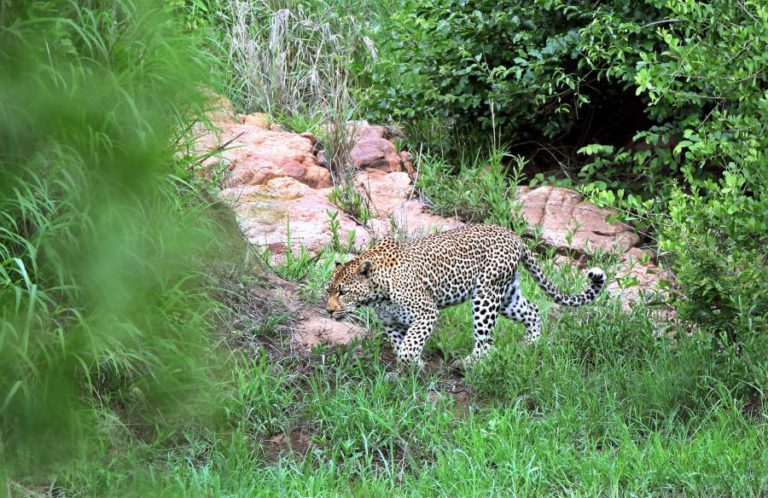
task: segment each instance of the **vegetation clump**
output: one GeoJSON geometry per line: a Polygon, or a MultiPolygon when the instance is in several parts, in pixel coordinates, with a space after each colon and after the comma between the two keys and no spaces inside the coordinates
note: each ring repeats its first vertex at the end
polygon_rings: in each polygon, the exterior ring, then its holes
{"type": "Polygon", "coordinates": [[[403,2],[387,25],[394,38],[384,41],[372,77],[389,85],[374,85],[367,95],[378,104],[373,113],[402,119],[434,149],[480,142],[490,135],[537,166],[530,178],[563,177],[600,201],[618,207],[624,216],[659,241],[657,246],[675,273],[683,297],[675,303],[683,317],[712,332],[752,339],[763,334],[768,300],[766,253],[768,228],[766,102],[766,62],[762,48],[768,40],[768,12],[760,2],[702,2],[662,1],[625,2],[493,1],[430,0],[425,2],[403,2]],[[446,145],[446,133],[434,135],[435,119],[457,136],[446,145]]]}
{"type": "Polygon", "coordinates": [[[214,254],[227,253],[232,234],[220,229],[220,220],[199,195],[189,164],[187,132],[204,107],[200,76],[213,59],[178,31],[174,22],[155,7],[131,2],[49,2],[0,7],[0,218],[0,445],[1,477],[44,474],[71,458],[103,458],[107,440],[142,440],[154,433],[207,423],[216,414],[213,386],[220,382],[212,333],[223,310],[213,297],[206,264],[214,254]]]}

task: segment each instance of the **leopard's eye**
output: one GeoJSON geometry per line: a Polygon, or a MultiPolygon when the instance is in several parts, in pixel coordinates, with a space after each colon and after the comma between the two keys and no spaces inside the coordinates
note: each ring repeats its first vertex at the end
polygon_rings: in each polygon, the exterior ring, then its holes
{"type": "Polygon", "coordinates": [[[345,294],[346,291],[345,290],[340,284],[338,287],[338,294],[341,295],[345,294]]]}

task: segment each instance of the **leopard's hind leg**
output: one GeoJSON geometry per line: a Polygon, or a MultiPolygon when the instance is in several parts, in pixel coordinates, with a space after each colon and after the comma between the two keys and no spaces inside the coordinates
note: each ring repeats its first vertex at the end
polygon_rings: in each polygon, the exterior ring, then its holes
{"type": "Polygon", "coordinates": [[[512,283],[507,288],[504,294],[504,299],[501,309],[501,313],[508,318],[524,324],[526,330],[524,339],[526,344],[531,344],[540,338],[542,319],[538,308],[533,304],[528,301],[522,293],[520,287],[520,279],[518,274],[512,283]]]}
{"type": "Polygon", "coordinates": [[[486,356],[489,352],[492,346],[492,334],[502,303],[504,288],[497,285],[487,284],[477,288],[472,296],[473,337],[474,341],[474,347],[472,353],[464,361],[465,365],[474,362],[486,356]]]}

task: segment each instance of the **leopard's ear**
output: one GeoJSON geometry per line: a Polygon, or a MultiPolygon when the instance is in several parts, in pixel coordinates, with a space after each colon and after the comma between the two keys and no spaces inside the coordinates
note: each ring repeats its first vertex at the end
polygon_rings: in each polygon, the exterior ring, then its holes
{"type": "Polygon", "coordinates": [[[359,270],[359,274],[366,278],[370,277],[370,273],[372,268],[372,263],[369,261],[362,261],[360,264],[359,270]]]}
{"type": "Polygon", "coordinates": [[[336,259],[334,263],[336,268],[337,267],[344,265],[343,264],[341,261],[337,260],[336,259]]]}

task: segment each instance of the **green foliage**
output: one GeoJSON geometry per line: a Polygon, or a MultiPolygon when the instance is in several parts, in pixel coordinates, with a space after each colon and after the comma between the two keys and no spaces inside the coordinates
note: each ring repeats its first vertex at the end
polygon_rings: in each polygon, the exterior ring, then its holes
{"type": "Polygon", "coordinates": [[[366,200],[363,196],[351,183],[344,184],[346,185],[333,187],[328,197],[329,200],[341,208],[345,212],[363,225],[367,224],[370,219],[370,213],[366,200]]]}
{"type": "MultiPolygon", "coordinates": [[[[621,74],[625,81],[631,76],[637,92],[649,96],[648,114],[666,125],[638,136],[654,146],[653,152],[647,150],[637,164],[649,171],[671,171],[681,177],[680,187],[672,190],[666,214],[659,218],[660,247],[672,255],[677,278],[684,296],[679,305],[682,314],[704,328],[751,340],[755,332],[764,330],[768,299],[766,288],[766,234],[768,230],[768,179],[765,168],[768,152],[764,123],[768,117],[768,100],[763,89],[765,62],[764,52],[757,47],[768,41],[768,10],[758,3],[747,2],[735,8],[728,2],[687,5],[675,2],[667,5],[672,22],[662,24],[653,34],[661,49],[637,54],[637,74],[621,74]]],[[[617,41],[612,41],[605,53],[609,56],[617,41]]],[[[624,26],[620,39],[633,29],[624,26]]]]}
{"type": "Polygon", "coordinates": [[[669,203],[670,211],[668,223],[660,228],[662,236],[660,247],[674,255],[676,276],[683,292],[678,307],[683,317],[710,331],[728,334],[732,340],[740,334],[751,336],[764,333],[768,325],[768,223],[768,199],[765,190],[751,194],[745,186],[743,177],[726,171],[724,180],[718,184],[710,184],[704,196],[698,188],[687,194],[677,190],[669,203]]]}
{"type": "MultiPolygon", "coordinates": [[[[284,248],[284,252],[279,263],[272,268],[278,275],[287,280],[296,281],[302,280],[309,272],[317,260],[319,256],[312,256],[310,252],[301,244],[296,250],[291,234],[290,225],[287,226],[287,237],[284,248]]],[[[263,256],[267,262],[272,256],[268,249],[263,256]]]]}
{"type": "Polygon", "coordinates": [[[215,29],[216,17],[217,12],[224,7],[224,0],[168,0],[162,4],[166,12],[175,16],[180,22],[184,30],[192,32],[198,32],[215,29]]]}
{"type": "Polygon", "coordinates": [[[268,357],[262,351],[257,358],[250,359],[240,358],[241,362],[234,371],[236,389],[227,406],[227,412],[237,416],[236,423],[247,425],[251,434],[260,436],[278,433],[286,428],[286,422],[290,420],[289,411],[297,393],[296,386],[290,382],[288,378],[279,371],[278,367],[271,365],[268,357]]]}
{"type": "Polygon", "coordinates": [[[342,244],[341,226],[338,220],[338,211],[328,209],[326,212],[329,218],[329,228],[332,238],[330,249],[333,251],[341,253],[348,253],[353,252],[355,244],[356,234],[355,230],[349,230],[347,233],[346,241],[342,244]]]}
{"type": "Polygon", "coordinates": [[[615,13],[598,10],[592,22],[581,33],[585,41],[584,54],[601,77],[627,85],[645,100],[645,114],[658,125],[639,130],[634,140],[643,146],[641,150],[617,151],[613,158],[614,166],[643,178],[642,187],[656,193],[665,176],[683,177],[688,184],[695,185],[728,169],[755,171],[765,162],[765,141],[762,129],[766,111],[766,99],[760,83],[765,65],[763,51],[757,47],[768,40],[768,12],[757,2],[746,2],[736,7],[729,1],[717,1],[708,3],[656,2],[657,11],[653,18],[631,22],[615,13]]]}
{"type": "MultiPolygon", "coordinates": [[[[649,0],[641,2],[485,1],[431,0],[424,2],[403,2],[390,21],[391,41],[381,41],[380,62],[374,67],[369,102],[381,106],[372,115],[430,122],[437,117],[446,126],[480,141],[491,135],[512,144],[511,152],[523,155],[540,170],[554,170],[580,182],[594,200],[619,208],[622,217],[657,239],[680,284],[679,311],[700,326],[723,332],[751,324],[747,330],[762,330],[768,302],[765,291],[768,219],[766,163],[768,152],[765,46],[768,42],[768,10],[761,2],[698,2],[649,0]]],[[[442,166],[431,159],[422,164],[422,183],[442,212],[484,211],[476,220],[500,219],[479,206],[494,204],[482,199],[497,186],[461,189],[431,172],[457,174],[456,178],[482,177],[476,164],[470,166],[471,173],[442,166]]],[[[537,183],[545,174],[532,176],[537,183]]]]}
{"type": "Polygon", "coordinates": [[[462,158],[458,160],[458,166],[454,167],[442,157],[434,155],[424,155],[419,160],[419,168],[418,186],[422,188],[427,200],[432,204],[436,212],[448,216],[457,215],[467,220],[478,223],[492,223],[516,229],[521,233],[527,228],[524,218],[519,214],[519,207],[515,200],[515,189],[522,180],[522,171],[525,165],[524,159],[517,157],[510,158],[516,162],[514,166],[504,163],[510,156],[501,149],[491,149],[486,156],[476,153],[472,158],[462,158]]]}
{"type": "Polygon", "coordinates": [[[762,126],[767,105],[762,87],[765,63],[761,47],[768,33],[765,8],[757,2],[745,2],[736,8],[727,0],[697,4],[675,1],[613,2],[567,2],[547,0],[520,2],[516,0],[467,2],[456,0],[404,3],[390,20],[394,38],[388,42],[382,40],[381,59],[372,72],[376,84],[370,92],[372,112],[410,120],[437,115],[448,125],[483,139],[491,130],[526,153],[526,142],[551,151],[542,162],[557,163],[558,154],[569,164],[578,164],[582,181],[598,180],[611,188],[624,187],[650,195],[669,193],[669,177],[694,181],[711,176],[734,164],[752,171],[765,162],[762,126]],[[620,114],[629,115],[629,123],[621,120],[620,114]]]}
{"type": "MultiPolygon", "coordinates": [[[[501,132],[502,138],[513,143],[553,138],[568,133],[578,115],[578,109],[590,101],[593,69],[581,63],[582,39],[579,31],[595,17],[594,2],[569,2],[546,0],[527,2],[515,0],[466,2],[461,0],[430,0],[425,2],[408,2],[391,17],[393,40],[384,43],[382,60],[374,69],[373,81],[382,83],[371,93],[371,101],[379,104],[380,113],[389,114],[399,119],[419,119],[422,115],[436,116],[465,133],[486,134],[492,130],[501,132]]],[[[629,20],[645,20],[654,9],[640,5],[631,10],[619,1],[603,3],[598,10],[624,12],[629,20]]]]}
{"type": "Polygon", "coordinates": [[[204,102],[199,86],[209,61],[193,37],[178,35],[175,22],[152,5],[130,2],[50,2],[0,7],[0,224],[0,439],[0,465],[9,476],[37,476],[62,463],[106,448],[109,437],[122,437],[118,425],[137,438],[162,423],[166,430],[211,418],[217,369],[209,334],[222,308],[210,297],[210,281],[201,273],[201,264],[215,251],[225,250],[228,236],[198,195],[182,159],[186,153],[183,131],[189,129],[204,102]]]}
{"type": "MultiPolygon", "coordinates": [[[[308,496],[346,495],[353,488],[362,496],[431,495],[437,488],[452,496],[497,495],[548,496],[567,492],[581,497],[617,494],[654,495],[759,495],[767,488],[768,461],[763,450],[768,429],[763,419],[750,417],[749,405],[732,396],[729,385],[738,369],[723,356],[713,358],[712,349],[703,337],[658,338],[644,308],[625,314],[616,300],[603,298],[593,307],[554,314],[531,279],[523,280],[524,291],[545,309],[545,337],[534,347],[521,346],[522,326],[502,319],[495,332],[497,348],[490,360],[470,370],[464,380],[453,376],[437,353],[432,355],[433,368],[419,376],[389,377],[380,335],[346,346],[319,349],[306,355],[258,352],[251,360],[238,355],[234,393],[224,402],[231,431],[213,434],[192,434],[169,450],[146,451],[134,446],[107,463],[64,476],[57,484],[65,491],[87,489],[95,494],[130,492],[136,484],[124,477],[126,467],[146,478],[146,489],[162,490],[164,495],[287,495],[308,496]]],[[[433,345],[455,337],[459,342],[448,350],[457,358],[469,352],[471,312],[467,305],[444,310],[433,345]]],[[[583,285],[583,277],[575,268],[545,267],[559,285],[572,291],[583,285]]]]}

